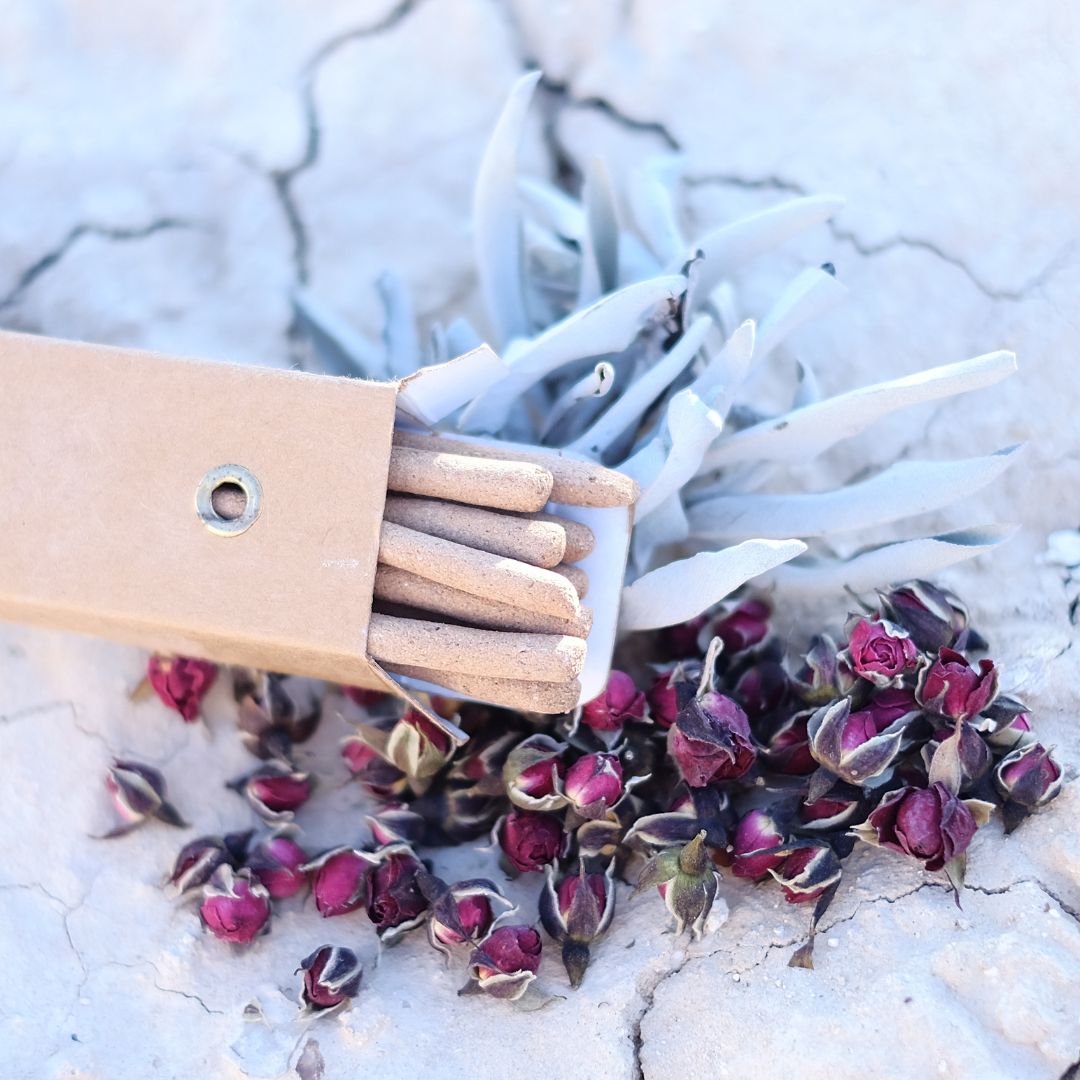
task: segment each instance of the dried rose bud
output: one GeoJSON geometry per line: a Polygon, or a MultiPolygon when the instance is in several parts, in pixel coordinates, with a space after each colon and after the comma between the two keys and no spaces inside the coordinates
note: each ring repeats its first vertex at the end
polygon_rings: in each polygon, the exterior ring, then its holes
{"type": "Polygon", "coordinates": [[[614,911],[615,894],[613,878],[614,864],[610,864],[606,874],[586,873],[583,861],[578,874],[565,876],[556,886],[553,869],[549,868],[545,886],[539,897],[539,912],[542,923],[548,934],[562,946],[562,958],[573,989],[580,986],[590,959],[590,945],[602,936],[610,925],[614,911]]]}
{"type": "Polygon", "coordinates": [[[941,744],[951,738],[950,751],[955,754],[955,767],[958,771],[955,778],[958,789],[966,791],[988,774],[992,764],[992,753],[986,742],[970,723],[962,720],[958,726],[959,740],[956,739],[956,731],[946,728],[936,730],[921,751],[928,769],[941,744]]]}
{"type": "Polygon", "coordinates": [[[703,614],[681,624],[663,629],[659,641],[666,656],[673,660],[682,660],[699,656],[704,649],[700,644],[700,638],[708,623],[708,616],[703,614]]]}
{"type": "Polygon", "coordinates": [[[681,784],[667,812],[636,817],[623,841],[639,850],[650,851],[685,845],[704,829],[707,843],[715,852],[726,848],[730,830],[735,822],[729,794],[712,787],[690,789],[681,784]]]}
{"type": "Polygon", "coordinates": [[[504,897],[496,885],[487,879],[463,880],[450,885],[428,873],[420,873],[418,877],[418,885],[430,903],[430,916],[427,923],[429,942],[448,959],[452,947],[467,944],[474,944],[485,937],[491,930],[495,921],[493,905],[497,904],[506,909],[512,909],[512,903],[504,897]]]}
{"type": "Polygon", "coordinates": [[[321,717],[322,704],[319,691],[321,684],[309,679],[264,672],[246,668],[233,668],[233,692],[238,705],[237,724],[245,747],[261,759],[287,759],[293,744],[305,742],[314,733],[321,717]]]}
{"type": "Polygon", "coordinates": [[[410,777],[418,779],[427,779],[439,772],[452,756],[455,748],[454,742],[448,733],[425,714],[410,707],[397,721],[390,730],[383,756],[410,777]]]}
{"type": "Polygon", "coordinates": [[[803,711],[794,714],[785,720],[772,734],[762,755],[769,767],[776,772],[786,775],[801,776],[814,772],[818,765],[810,750],[807,727],[812,711],[803,711]]]}
{"type": "Polygon", "coordinates": [[[769,876],[769,871],[780,865],[786,856],[782,854],[760,854],[762,850],[774,848],[786,842],[786,834],[773,817],[766,809],[752,809],[741,818],[736,828],[733,843],[732,872],[737,876],[759,882],[769,876]]]}
{"type": "Polygon", "coordinates": [[[290,820],[293,815],[310,797],[313,786],[310,774],[294,770],[284,762],[272,761],[261,767],[242,780],[241,791],[255,810],[264,820],[273,821],[290,820]]]}
{"type": "Polygon", "coordinates": [[[128,760],[114,759],[104,781],[122,822],[101,838],[115,838],[126,834],[152,818],[176,827],[186,828],[187,824],[165,797],[166,785],[163,775],[154,768],[128,760]]]}
{"type": "Polygon", "coordinates": [[[792,689],[808,705],[822,705],[850,692],[856,680],[854,674],[843,660],[836,643],[829,635],[822,634],[815,636],[798,672],[791,680],[792,689]]]}
{"type": "Polygon", "coordinates": [[[838,883],[842,872],[841,863],[829,845],[808,843],[795,849],[786,857],[778,868],[773,868],[768,871],[779,883],[787,902],[797,904],[815,901],[838,883]]]}
{"type": "Polygon", "coordinates": [[[931,665],[922,671],[916,692],[917,701],[925,708],[953,720],[968,719],[976,716],[989,706],[997,694],[998,677],[994,664],[989,660],[980,660],[978,671],[974,670],[962,654],[945,647],[931,665]]]}
{"type": "Polygon", "coordinates": [[[1058,796],[1063,786],[1063,771],[1040,743],[1030,743],[1014,750],[1001,760],[994,772],[995,785],[1005,801],[1003,809],[1006,831],[1011,832],[1032,812],[1048,803],[1058,796]]]}
{"type": "Polygon", "coordinates": [[[203,925],[218,939],[245,945],[267,929],[271,912],[269,894],[248,868],[235,872],[226,864],[217,869],[205,889],[199,912],[203,925]]]}
{"type": "Polygon", "coordinates": [[[883,610],[888,617],[908,631],[917,647],[927,652],[935,653],[944,648],[975,648],[984,643],[969,627],[967,610],[954,594],[925,581],[916,580],[895,588],[886,594],[879,594],[883,610]]]}
{"type": "Polygon", "coordinates": [[[395,843],[379,849],[371,855],[374,865],[366,908],[368,917],[375,927],[381,941],[390,944],[405,932],[419,925],[428,909],[428,901],[421,890],[417,878],[426,869],[406,843],[395,843]]]}
{"type": "Polygon", "coordinates": [[[568,769],[564,784],[565,796],[576,813],[585,818],[592,819],[603,817],[622,797],[624,789],[622,768],[618,756],[608,753],[594,753],[583,756],[568,769]]]}
{"type": "Polygon", "coordinates": [[[852,713],[850,698],[844,698],[814,712],[808,723],[811,753],[824,769],[852,784],[859,785],[881,774],[893,764],[901,750],[907,720],[903,716],[879,732],[874,714],[868,710],[852,713]]]}
{"type": "MultiPolygon", "coordinates": [[[[1009,752],[1037,741],[1028,714],[1022,710],[1001,716],[997,721],[986,721],[992,726],[985,736],[988,743],[997,750],[1009,752]]],[[[1004,699],[998,698],[995,706],[1004,699]]],[[[980,724],[979,730],[987,730],[980,724]]],[[[987,711],[992,711],[994,707],[987,711]]]]}
{"type": "Polygon", "coordinates": [[[305,866],[309,863],[310,857],[296,842],[284,835],[274,835],[257,844],[246,861],[248,866],[273,899],[283,899],[294,895],[306,885],[308,876],[305,866]]]}
{"type": "Polygon", "coordinates": [[[542,811],[558,809],[565,805],[566,800],[561,791],[560,782],[566,771],[566,766],[561,757],[567,746],[544,734],[533,734],[520,743],[509,753],[502,770],[502,777],[506,793],[514,805],[524,809],[542,811]]]}
{"type": "Polygon", "coordinates": [[[895,721],[903,717],[912,718],[921,710],[912,690],[905,688],[887,688],[875,694],[862,710],[871,714],[874,725],[879,733],[883,731],[895,721]]]}
{"type": "Polygon", "coordinates": [[[680,669],[676,667],[669,671],[657,673],[647,693],[647,702],[651,718],[660,726],[666,729],[672,725],[680,708],[678,688],[676,679],[680,669]]]}
{"type": "Polygon", "coordinates": [[[582,707],[581,722],[596,732],[611,733],[620,731],[626,723],[644,718],[647,711],[647,702],[644,694],[638,690],[632,678],[624,672],[614,669],[610,674],[604,691],[582,707]]]}
{"type": "Polygon", "coordinates": [[[325,1015],[345,1007],[359,991],[363,973],[362,963],[353,951],[347,948],[324,945],[304,959],[297,970],[304,973],[300,996],[302,1016],[325,1015]]]}
{"type": "Polygon", "coordinates": [[[768,633],[768,622],[771,612],[769,605],[760,600],[752,599],[740,603],[733,611],[714,622],[711,628],[712,635],[721,639],[724,647],[724,656],[746,650],[762,641],[768,633]]]}
{"type": "Polygon", "coordinates": [[[710,690],[695,697],[679,715],[668,734],[668,751],[676,762],[683,777],[691,787],[703,787],[713,782],[736,779],[745,775],[755,763],[756,754],[747,716],[732,699],[722,694],[710,690]]]}
{"type": "Polygon", "coordinates": [[[798,808],[798,816],[802,826],[802,831],[813,832],[831,832],[851,825],[865,816],[866,802],[860,789],[843,783],[834,786],[829,794],[813,801],[803,801],[798,808]]]}
{"type": "Polygon", "coordinates": [[[509,1000],[517,1000],[523,995],[535,978],[541,962],[542,944],[540,936],[534,928],[526,926],[503,926],[492,931],[472,953],[469,966],[470,975],[477,989],[494,997],[509,1000]]]}
{"type": "Polygon", "coordinates": [[[789,688],[789,678],[782,664],[774,660],[766,660],[756,664],[744,672],[736,684],[734,694],[751,720],[758,720],[779,709],[787,697],[789,688]]]}
{"type": "Polygon", "coordinates": [[[564,855],[569,841],[559,818],[551,814],[513,809],[502,818],[496,828],[497,841],[508,860],[519,872],[541,871],[564,855]]]}
{"type": "Polygon", "coordinates": [[[208,661],[179,656],[171,657],[154,654],[149,658],[147,668],[147,681],[164,704],[178,713],[187,722],[193,722],[199,718],[202,701],[213,685],[218,671],[217,665],[208,661]]]}
{"type": "Polygon", "coordinates": [[[408,777],[398,768],[385,760],[358,735],[352,735],[343,740],[341,746],[342,758],[359,784],[376,799],[397,799],[408,787],[408,777]]]}
{"type": "Polygon", "coordinates": [[[352,686],[341,686],[341,692],[346,698],[362,708],[369,709],[387,703],[392,700],[392,695],[381,691],[368,689],[352,686]]]}
{"type": "Polygon", "coordinates": [[[676,934],[682,934],[688,926],[695,938],[700,938],[717,892],[719,877],[705,844],[705,831],[701,830],[690,842],[680,849],[672,849],[662,852],[650,860],[641,871],[636,884],[636,892],[655,885],[676,922],[676,934]]]}
{"type": "Polygon", "coordinates": [[[374,815],[368,815],[365,820],[371,830],[375,844],[381,846],[399,842],[410,844],[421,844],[427,832],[427,826],[424,817],[403,803],[390,803],[380,808],[374,815]]]}
{"type": "Polygon", "coordinates": [[[942,783],[934,783],[927,789],[904,787],[887,793],[865,822],[852,830],[860,839],[910,856],[924,863],[927,870],[939,870],[966,850],[978,826],[971,802],[962,801],[942,783]]]}
{"type": "Polygon", "coordinates": [[[204,885],[220,865],[229,865],[235,869],[243,863],[252,832],[248,831],[224,836],[202,836],[186,844],[178,854],[168,881],[180,895],[187,893],[204,885]]]}
{"type": "Polygon", "coordinates": [[[914,669],[918,660],[918,652],[914,642],[903,628],[886,620],[857,618],[849,629],[849,645],[842,655],[855,674],[880,688],[899,685],[905,673],[914,669]]]}
{"type": "Polygon", "coordinates": [[[371,854],[344,845],[329,851],[301,867],[303,871],[310,872],[312,889],[317,910],[324,918],[343,915],[365,906],[368,901],[373,865],[371,854]]]}

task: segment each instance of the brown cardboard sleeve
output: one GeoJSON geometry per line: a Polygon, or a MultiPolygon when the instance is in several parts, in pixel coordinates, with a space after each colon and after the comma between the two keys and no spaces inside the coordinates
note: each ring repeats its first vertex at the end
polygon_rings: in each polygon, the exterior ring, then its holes
{"type": "Polygon", "coordinates": [[[0,618],[84,632],[172,652],[386,690],[388,678],[364,656],[397,395],[397,385],[151,355],[138,351],[0,332],[0,618]],[[211,532],[196,513],[196,489],[210,468],[240,464],[256,477],[262,489],[260,515],[247,531],[228,537],[211,532]]]}

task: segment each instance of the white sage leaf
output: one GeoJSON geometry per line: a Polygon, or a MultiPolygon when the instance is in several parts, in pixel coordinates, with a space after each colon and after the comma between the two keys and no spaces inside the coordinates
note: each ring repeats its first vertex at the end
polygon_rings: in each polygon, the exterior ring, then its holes
{"type": "Polygon", "coordinates": [[[297,290],[292,297],[294,310],[300,326],[312,343],[319,363],[325,373],[330,375],[369,378],[386,377],[385,355],[378,345],[368,340],[344,319],[305,290],[297,290]]]}
{"type": "Polygon", "coordinates": [[[527,111],[541,74],[537,71],[524,75],[514,85],[493,130],[478,171],[473,198],[473,226],[476,262],[480,287],[492,324],[503,342],[530,333],[523,281],[522,228],[518,205],[517,156],[527,111]]]}
{"type": "Polygon", "coordinates": [[[682,171],[683,163],[677,156],[651,158],[642,168],[633,170],[627,179],[626,192],[630,213],[639,235],[660,263],[670,265],[686,252],[686,243],[679,225],[673,197],[675,182],[682,171]]]}
{"type": "Polygon", "coordinates": [[[380,275],[376,283],[384,308],[385,315],[383,338],[386,355],[386,369],[391,376],[402,377],[416,370],[419,365],[419,342],[414,312],[406,281],[397,272],[387,271],[380,275]]]}
{"type": "Polygon", "coordinates": [[[856,389],[751,426],[720,441],[706,457],[703,471],[711,471],[736,462],[758,460],[800,462],[810,459],[838,442],[861,432],[882,417],[900,409],[991,385],[1013,374],[1016,369],[1015,353],[999,351],[961,362],[929,369],[904,377],[856,389]]]}
{"type": "Polygon", "coordinates": [[[760,323],[757,336],[757,354],[759,358],[768,354],[801,325],[835,306],[846,297],[848,290],[833,274],[821,268],[813,267],[800,272],[786,288],[760,323]]]}
{"type": "Polygon", "coordinates": [[[750,540],[724,550],[699,553],[689,558],[667,564],[642,576],[624,589],[619,628],[628,631],[653,629],[677,624],[693,618],[734,591],[738,587],[804,552],[807,546],[797,539],[783,541],[750,540]]]}
{"type": "Polygon", "coordinates": [[[518,178],[518,190],[526,206],[547,229],[563,239],[578,244],[583,241],[586,231],[585,215],[580,204],[550,183],[533,177],[518,178]]]}
{"type": "Polygon", "coordinates": [[[939,462],[900,461],[867,480],[825,492],[722,496],[693,504],[688,512],[692,537],[709,541],[741,537],[782,538],[793,535],[812,537],[874,526],[944,507],[992,482],[1008,468],[1018,447],[1012,446],[985,457],[939,462]]]}
{"type": "Polygon", "coordinates": [[[835,593],[847,588],[855,592],[871,590],[887,583],[919,578],[929,578],[946,567],[991,550],[1010,537],[1018,527],[1011,525],[988,525],[929,537],[888,543],[863,550],[845,559],[809,557],[771,571],[767,580],[793,594],[835,593]]]}
{"type": "Polygon", "coordinates": [[[582,243],[578,299],[577,307],[582,308],[592,303],[602,295],[615,289],[618,285],[619,265],[619,223],[614,191],[609,171],[603,159],[593,158],[586,169],[582,186],[582,200],[586,221],[586,228],[582,243]]]}

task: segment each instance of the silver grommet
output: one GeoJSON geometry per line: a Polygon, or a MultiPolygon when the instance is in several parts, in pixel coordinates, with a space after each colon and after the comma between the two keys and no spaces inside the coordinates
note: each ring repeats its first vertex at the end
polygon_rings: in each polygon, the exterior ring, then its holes
{"type": "Polygon", "coordinates": [[[242,534],[255,523],[260,511],[262,491],[259,481],[249,470],[240,465],[230,464],[216,467],[207,472],[198,485],[195,501],[197,513],[208,530],[217,535],[228,537],[242,534]]]}

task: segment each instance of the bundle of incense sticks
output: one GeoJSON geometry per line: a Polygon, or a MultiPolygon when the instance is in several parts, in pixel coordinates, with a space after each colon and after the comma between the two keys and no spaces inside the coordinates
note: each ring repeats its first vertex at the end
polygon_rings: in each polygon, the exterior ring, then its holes
{"type": "Polygon", "coordinates": [[[588,594],[588,576],[576,563],[592,552],[595,540],[589,527],[544,511],[549,502],[586,507],[629,507],[635,502],[638,487],[632,479],[590,462],[560,456],[558,452],[469,443],[434,435],[395,431],[368,639],[368,654],[391,671],[508,708],[547,713],[570,711],[578,702],[592,612],[580,602],[588,594]]]}

